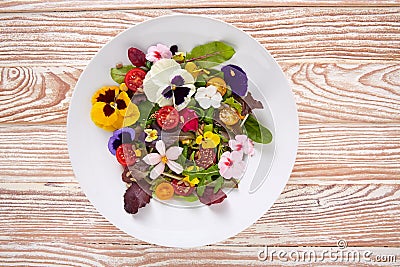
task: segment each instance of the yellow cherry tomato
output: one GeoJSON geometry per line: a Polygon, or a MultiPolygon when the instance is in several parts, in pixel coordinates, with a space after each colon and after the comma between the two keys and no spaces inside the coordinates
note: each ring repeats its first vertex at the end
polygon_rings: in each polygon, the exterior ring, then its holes
{"type": "Polygon", "coordinates": [[[173,197],[174,193],[174,189],[172,185],[170,183],[166,182],[162,182],[156,187],[155,192],[156,195],[158,199],[163,200],[167,200],[173,197]]]}
{"type": "Polygon", "coordinates": [[[200,72],[199,73],[198,68],[196,64],[192,62],[187,62],[185,66],[185,70],[187,70],[194,78],[195,79],[196,79],[200,72]]]}
{"type": "Polygon", "coordinates": [[[218,77],[214,77],[208,80],[206,85],[208,86],[212,85],[216,87],[218,92],[223,96],[224,96],[227,91],[227,85],[225,81],[222,78],[218,77]]]}
{"type": "Polygon", "coordinates": [[[220,109],[219,117],[221,121],[225,124],[229,126],[236,124],[239,120],[239,116],[235,109],[231,107],[226,107],[221,110],[220,109]]]}

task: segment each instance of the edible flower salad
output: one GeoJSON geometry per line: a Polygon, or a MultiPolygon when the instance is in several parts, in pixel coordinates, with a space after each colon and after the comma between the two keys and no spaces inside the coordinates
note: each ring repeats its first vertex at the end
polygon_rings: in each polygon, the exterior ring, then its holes
{"type": "Polygon", "coordinates": [[[133,46],[126,51],[131,64],[125,65],[118,63],[109,71],[116,84],[102,87],[96,91],[92,97],[91,118],[95,125],[111,133],[108,142],[108,149],[122,167],[122,181],[126,183],[127,189],[124,195],[124,208],[128,213],[135,214],[141,208],[147,205],[153,197],[165,201],[173,198],[191,202],[199,201],[207,206],[222,202],[226,198],[225,189],[238,188],[239,182],[246,168],[246,159],[255,154],[254,143],[269,144],[272,139],[271,133],[267,128],[260,124],[252,112],[253,109],[263,109],[262,103],[254,98],[248,90],[248,77],[241,67],[231,64],[222,64],[234,56],[235,52],[233,47],[221,41],[215,41],[194,47],[190,52],[180,51],[176,45],[168,46],[162,43],[148,47],[145,52],[133,46]]]}

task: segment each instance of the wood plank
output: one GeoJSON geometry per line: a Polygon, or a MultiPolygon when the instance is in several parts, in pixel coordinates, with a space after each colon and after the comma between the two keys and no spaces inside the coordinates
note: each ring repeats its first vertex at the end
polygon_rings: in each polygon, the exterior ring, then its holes
{"type": "MultiPolygon", "coordinates": [[[[224,9],[219,8],[207,9],[207,16],[225,21],[234,25],[248,33],[260,42],[279,61],[319,60],[321,62],[332,62],[353,60],[358,62],[366,60],[379,61],[399,60],[400,50],[400,8],[363,8],[252,8],[224,9]]],[[[1,14],[0,26],[1,30],[0,59],[2,65],[15,66],[15,61],[19,65],[32,66],[32,64],[85,65],[101,47],[122,31],[133,25],[145,20],[163,15],[178,14],[191,14],[204,15],[205,9],[153,9],[112,11],[28,13],[5,13],[1,14]]]]}
{"type": "Polygon", "coordinates": [[[400,127],[389,125],[336,125],[304,125],[300,126],[300,136],[298,152],[296,162],[290,180],[293,183],[298,183],[306,181],[309,183],[345,183],[350,182],[373,183],[386,182],[397,183],[400,176],[400,127]]]}
{"type": "Polygon", "coordinates": [[[301,1],[297,0],[255,0],[249,1],[229,0],[215,1],[199,0],[193,1],[165,0],[155,1],[133,0],[112,2],[96,0],[92,1],[85,0],[79,1],[79,5],[70,1],[62,0],[51,0],[43,1],[37,0],[29,1],[23,0],[17,1],[5,0],[0,3],[1,12],[34,12],[61,11],[102,10],[119,10],[124,9],[129,10],[133,9],[156,8],[195,8],[224,7],[228,8],[241,7],[256,7],[283,6],[332,6],[336,7],[353,6],[400,6],[400,0],[374,0],[370,1],[366,0],[322,0],[318,1],[310,0],[305,0],[301,1]]]}
{"type": "Polygon", "coordinates": [[[351,266],[384,266],[388,266],[388,264],[398,262],[400,257],[400,250],[395,248],[359,247],[349,248],[348,251],[357,256],[338,256],[335,261],[335,256],[331,256],[327,253],[322,257],[324,250],[341,253],[334,245],[330,248],[322,247],[282,247],[270,248],[269,257],[265,260],[258,260],[258,254],[264,249],[255,247],[231,246],[222,247],[218,246],[209,246],[191,249],[165,248],[149,245],[116,244],[112,243],[86,244],[77,243],[72,242],[45,242],[35,243],[31,242],[13,243],[0,245],[0,260],[3,266],[30,265],[41,266],[145,266],[216,266],[264,266],[271,264],[282,266],[310,266],[310,264],[330,264],[325,266],[351,266]],[[279,258],[273,251],[279,252],[284,251],[287,255],[279,258]],[[293,254],[292,258],[288,257],[289,252],[293,254]],[[312,251],[317,257],[311,256],[312,251]],[[365,252],[367,256],[363,257],[365,252]]]}
{"type": "MultiPolygon", "coordinates": [[[[400,212],[398,206],[400,202],[400,185],[336,185],[326,186],[304,185],[288,185],[280,197],[273,206],[258,222],[234,237],[218,244],[220,246],[256,246],[335,246],[338,239],[344,239],[351,247],[358,246],[374,247],[383,246],[398,248],[400,244],[400,227],[398,223],[400,212]]],[[[59,184],[55,186],[38,183],[1,183],[0,188],[0,225],[2,245],[6,242],[20,243],[29,242],[68,242],[92,244],[105,244],[109,243],[118,244],[123,247],[146,243],[125,234],[105,220],[88,201],[76,184],[59,184]]]]}
{"type": "MultiPolygon", "coordinates": [[[[316,125],[301,125],[300,130],[300,137],[298,153],[293,172],[289,181],[290,184],[336,184],[359,183],[363,184],[378,183],[391,183],[400,184],[400,124],[394,125],[373,125],[365,124],[355,125],[335,124],[330,126],[316,125]]],[[[0,182],[76,182],[69,159],[66,141],[66,127],[61,125],[47,126],[21,125],[21,126],[1,125],[0,130],[0,182]]]]}
{"type": "MultiPolygon", "coordinates": [[[[279,63],[288,79],[295,96],[301,124],[320,123],[341,123],[345,122],[360,123],[400,123],[400,64],[319,64],[305,63],[301,64],[279,63]]],[[[27,124],[62,124],[66,123],[67,112],[72,93],[83,67],[56,66],[40,67],[0,67],[0,119],[0,123],[27,124]]]]}
{"type": "Polygon", "coordinates": [[[301,123],[350,122],[377,123],[400,122],[400,65],[378,64],[280,64],[289,80],[292,89],[294,93],[301,123]]]}
{"type": "Polygon", "coordinates": [[[0,68],[0,123],[40,123],[44,122],[49,123],[66,123],[66,119],[73,89],[82,71],[80,68],[68,67],[37,67],[33,68],[27,67],[12,67],[10,68],[0,68]]]}

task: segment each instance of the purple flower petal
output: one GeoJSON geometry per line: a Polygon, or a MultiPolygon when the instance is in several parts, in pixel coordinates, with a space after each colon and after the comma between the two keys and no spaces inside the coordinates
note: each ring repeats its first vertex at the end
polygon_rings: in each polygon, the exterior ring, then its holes
{"type": "Polygon", "coordinates": [[[173,95],[173,92],[171,86],[166,87],[162,92],[162,94],[166,99],[170,99],[173,95]]]}
{"type": "Polygon", "coordinates": [[[189,95],[190,89],[190,88],[182,86],[180,87],[176,87],[175,91],[174,89],[174,94],[175,104],[178,105],[182,104],[187,96],[189,95]]]}
{"type": "Polygon", "coordinates": [[[135,130],[131,128],[127,127],[116,130],[112,133],[114,134],[109,138],[108,144],[108,148],[111,154],[115,155],[116,153],[116,149],[123,143],[130,143],[134,140],[135,136],[135,130]]]}
{"type": "Polygon", "coordinates": [[[185,80],[184,79],[181,75],[176,75],[178,76],[173,77],[171,81],[171,84],[173,84],[177,86],[181,86],[185,84],[185,80]]]}
{"type": "Polygon", "coordinates": [[[224,79],[226,83],[230,86],[233,92],[234,93],[240,96],[245,96],[247,92],[248,86],[248,79],[246,73],[238,66],[230,64],[221,68],[221,70],[224,74],[224,79]]]}

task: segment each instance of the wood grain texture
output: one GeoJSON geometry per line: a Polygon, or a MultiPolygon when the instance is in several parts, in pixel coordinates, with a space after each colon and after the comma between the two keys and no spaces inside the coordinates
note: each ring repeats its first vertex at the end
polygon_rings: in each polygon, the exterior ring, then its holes
{"type": "MultiPolygon", "coordinates": [[[[378,183],[389,183],[400,184],[400,124],[379,126],[335,124],[330,126],[318,125],[306,125],[300,126],[300,139],[297,157],[293,172],[289,181],[290,184],[336,184],[359,183],[363,184],[378,183]]],[[[0,129],[0,182],[75,182],[67,151],[66,138],[66,127],[57,125],[51,126],[30,126],[24,125],[20,126],[2,125],[0,129]]]]}
{"type": "Polygon", "coordinates": [[[78,78],[81,73],[80,69],[69,67],[58,68],[42,67],[29,68],[25,67],[13,67],[11,68],[0,68],[0,123],[40,123],[44,122],[49,123],[53,123],[58,122],[65,123],[73,88],[74,88],[78,78]]]}
{"type": "Polygon", "coordinates": [[[241,7],[256,7],[283,6],[333,6],[337,7],[350,6],[377,6],[381,7],[388,6],[400,6],[400,1],[396,0],[374,0],[370,1],[366,0],[321,0],[317,1],[309,0],[254,0],[250,1],[228,0],[209,1],[205,0],[193,0],[189,1],[175,0],[146,1],[142,0],[114,1],[99,1],[101,0],[89,1],[85,0],[79,1],[79,5],[67,0],[51,0],[43,1],[37,0],[29,1],[23,0],[15,1],[5,0],[0,3],[1,12],[31,12],[60,11],[100,10],[121,10],[125,9],[129,10],[133,9],[156,8],[168,9],[169,8],[197,8],[224,7],[228,8],[241,7]]]}
{"type": "MultiPolygon", "coordinates": [[[[304,185],[288,185],[282,194],[269,211],[253,225],[239,234],[223,242],[216,244],[220,246],[261,246],[265,245],[274,246],[332,246],[339,239],[345,239],[350,246],[381,246],[400,247],[400,227],[397,220],[400,215],[400,185],[336,185],[326,186],[304,185]]],[[[0,188],[0,226],[2,243],[7,242],[21,243],[28,242],[68,242],[92,244],[119,244],[121,248],[129,245],[142,244],[146,243],[124,234],[103,218],[92,206],[76,184],[71,183],[54,185],[38,183],[1,183],[0,188]]]]}
{"type": "MultiPolygon", "coordinates": [[[[261,43],[279,61],[294,61],[319,60],[319,62],[358,61],[389,61],[400,60],[400,8],[392,8],[251,8],[223,9],[219,8],[207,9],[207,16],[225,21],[234,25],[248,33],[261,43]]],[[[142,10],[107,11],[75,12],[64,12],[1,14],[0,26],[1,30],[0,59],[2,66],[22,66],[32,66],[32,64],[85,65],[101,47],[122,31],[142,21],[163,15],[178,14],[194,14],[203,15],[206,9],[144,9],[142,10]]]]}
{"type": "Polygon", "coordinates": [[[300,118],[300,123],[349,122],[378,123],[400,122],[400,65],[360,64],[281,64],[294,92],[300,118]]]}
{"type": "Polygon", "coordinates": [[[372,262],[351,264],[327,261],[328,266],[396,266],[400,261],[400,208],[400,0],[315,0],[192,1],[164,0],[88,1],[44,0],[0,1],[0,139],[0,266],[236,266],[265,265],[284,266],[311,266],[308,262],[257,261],[257,252],[266,245],[277,250],[292,251],[336,249],[337,239],[345,239],[352,250],[372,251],[374,255],[396,255],[396,263],[379,261],[374,256],[372,262]],[[262,44],[277,60],[289,81],[299,110],[300,126],[300,140],[298,154],[292,175],[283,193],[270,210],[252,226],[237,235],[217,244],[188,250],[155,246],[126,235],[103,218],[90,203],[81,190],[70,165],[66,142],[66,116],[73,89],[83,68],[101,47],[122,31],[147,19],[169,14],[199,14],[226,21],[247,32],[262,44]]]}
{"type": "MultiPolygon", "coordinates": [[[[229,246],[223,247],[212,246],[190,249],[162,248],[149,245],[113,244],[114,243],[89,244],[54,242],[44,242],[39,244],[31,242],[0,245],[0,259],[3,266],[29,265],[34,266],[138,266],[206,266],[214,267],[225,266],[267,266],[271,265],[278,266],[310,266],[314,264],[329,266],[389,266],[392,262],[387,256],[384,261],[382,256],[394,255],[395,262],[399,262],[400,254],[399,249],[390,248],[362,247],[349,248],[348,251],[354,252],[367,253],[371,252],[370,257],[360,257],[360,263],[356,258],[344,256],[335,260],[335,255],[331,258],[325,254],[325,259],[319,258],[309,261],[281,260],[275,254],[264,261],[258,259],[258,254],[263,248],[251,247],[229,246]],[[36,250],[35,256],[28,251],[36,250]]],[[[333,243],[332,248],[322,247],[299,248],[287,247],[275,247],[269,249],[277,251],[292,252],[306,252],[315,251],[315,255],[320,256],[324,250],[339,251],[333,243]]]]}
{"type": "MultiPolygon", "coordinates": [[[[357,123],[400,123],[400,64],[394,64],[302,64],[280,63],[294,93],[298,109],[300,123],[342,123],[346,122],[357,123]]],[[[72,93],[83,67],[54,67],[0,67],[0,118],[0,123],[36,124],[41,123],[51,124],[60,123],[66,123],[67,112],[72,93]]],[[[87,89],[95,92],[95,87],[87,89]]]]}

